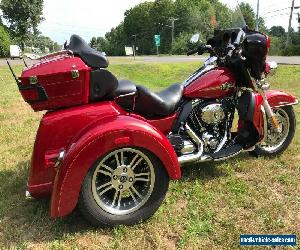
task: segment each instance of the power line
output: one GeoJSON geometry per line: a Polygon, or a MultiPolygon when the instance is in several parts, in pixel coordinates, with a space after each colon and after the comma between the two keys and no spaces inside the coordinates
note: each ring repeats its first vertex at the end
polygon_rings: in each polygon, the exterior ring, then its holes
{"type": "Polygon", "coordinates": [[[279,9],[267,12],[266,12],[261,15],[273,14],[271,13],[282,11],[290,8],[288,7],[280,9],[279,9]]]}
{"type": "Polygon", "coordinates": [[[264,17],[264,19],[269,19],[273,17],[282,16],[288,15],[291,13],[279,13],[281,14],[271,15],[273,16],[264,17]]]}

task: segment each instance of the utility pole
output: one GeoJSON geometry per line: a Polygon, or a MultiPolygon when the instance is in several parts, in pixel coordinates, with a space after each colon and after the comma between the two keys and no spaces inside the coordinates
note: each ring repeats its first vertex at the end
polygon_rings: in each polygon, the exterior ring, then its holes
{"type": "Polygon", "coordinates": [[[135,61],[136,53],[136,47],[135,49],[136,44],[136,40],[137,34],[135,34],[131,36],[134,37],[133,50],[134,59],[135,61]]]}
{"type": "Polygon", "coordinates": [[[172,46],[173,48],[174,41],[174,37],[175,25],[175,21],[179,20],[176,18],[170,18],[169,20],[171,21],[172,35],[172,46]]]}
{"type": "Polygon", "coordinates": [[[257,3],[257,7],[256,22],[256,31],[259,31],[259,14],[260,0],[258,0],[257,3]]]}
{"type": "Polygon", "coordinates": [[[286,48],[287,48],[290,42],[290,41],[291,25],[293,13],[295,0],[292,0],[292,4],[290,16],[289,21],[288,31],[286,43],[286,48]]]}

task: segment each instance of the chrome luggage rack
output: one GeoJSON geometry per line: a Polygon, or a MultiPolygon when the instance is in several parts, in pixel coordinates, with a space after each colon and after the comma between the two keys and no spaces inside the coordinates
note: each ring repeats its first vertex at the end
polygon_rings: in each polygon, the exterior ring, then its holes
{"type": "Polygon", "coordinates": [[[48,60],[55,57],[60,56],[71,56],[69,55],[73,56],[73,52],[70,50],[63,50],[61,51],[52,53],[39,58],[37,59],[40,60],[48,60]]]}

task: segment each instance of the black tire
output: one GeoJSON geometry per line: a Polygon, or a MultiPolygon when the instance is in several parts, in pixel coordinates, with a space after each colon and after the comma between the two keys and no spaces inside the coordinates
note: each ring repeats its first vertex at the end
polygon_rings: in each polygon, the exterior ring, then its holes
{"type": "Polygon", "coordinates": [[[100,207],[93,196],[92,189],[92,179],[95,171],[97,167],[100,162],[105,156],[98,160],[91,168],[87,174],[82,185],[78,205],[79,209],[88,222],[97,227],[114,227],[120,225],[132,225],[143,222],[152,216],[157,210],[163,201],[167,192],[169,184],[169,177],[164,167],[159,159],[154,155],[148,151],[141,149],[134,148],[139,150],[148,157],[152,164],[154,169],[155,175],[155,180],[153,189],[151,194],[146,203],[142,205],[139,209],[130,213],[122,215],[111,214],[100,207]]]}
{"type": "Polygon", "coordinates": [[[273,157],[277,156],[281,154],[288,148],[292,141],[294,137],[296,128],[296,118],[295,113],[292,106],[283,106],[285,107],[280,107],[280,109],[284,110],[288,116],[289,122],[289,129],[288,134],[282,145],[275,150],[269,151],[266,150],[262,147],[258,145],[254,148],[256,149],[250,153],[257,156],[262,156],[273,157]]]}

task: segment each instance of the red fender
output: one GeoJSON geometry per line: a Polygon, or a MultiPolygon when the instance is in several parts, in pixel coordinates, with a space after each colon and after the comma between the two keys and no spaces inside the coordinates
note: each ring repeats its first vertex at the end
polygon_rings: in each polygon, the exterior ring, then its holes
{"type": "Polygon", "coordinates": [[[117,148],[121,147],[132,146],[144,148],[155,154],[161,161],[165,167],[171,179],[179,179],[181,176],[181,172],[176,154],[168,139],[157,129],[148,123],[139,119],[130,116],[120,115],[119,116],[107,117],[99,121],[75,142],[71,145],[56,175],[51,200],[51,217],[61,217],[66,215],[73,211],[77,203],[82,182],[88,171],[98,158],[117,148]]]}
{"type": "Polygon", "coordinates": [[[281,106],[294,105],[298,103],[298,101],[296,97],[292,95],[281,91],[275,90],[270,90],[266,92],[266,95],[269,103],[271,107],[277,107],[281,106]]]}
{"type": "MultiPolygon", "coordinates": [[[[282,106],[293,105],[297,104],[298,102],[297,98],[294,96],[284,92],[276,90],[269,90],[265,92],[270,106],[273,108],[282,106]]],[[[258,93],[256,93],[255,96],[255,100],[256,102],[253,120],[254,125],[258,132],[261,140],[262,138],[263,140],[265,131],[264,130],[264,119],[262,113],[261,108],[263,101],[263,100],[262,96],[258,93]]]]}

